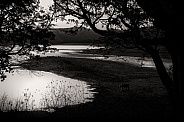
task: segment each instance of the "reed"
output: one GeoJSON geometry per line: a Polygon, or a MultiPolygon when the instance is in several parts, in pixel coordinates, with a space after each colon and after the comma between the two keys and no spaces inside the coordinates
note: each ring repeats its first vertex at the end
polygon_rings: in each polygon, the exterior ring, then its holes
{"type": "Polygon", "coordinates": [[[0,101],[0,110],[1,112],[20,111],[34,111],[39,110],[48,111],[52,109],[55,109],[60,108],[66,106],[78,104],[86,102],[85,93],[84,87],[82,83],[81,84],[71,85],[71,83],[67,81],[51,81],[46,87],[46,91],[42,93],[41,92],[41,97],[39,103],[39,104],[37,107],[34,97],[34,93],[36,94],[36,92],[33,93],[28,89],[24,89],[23,94],[22,96],[15,99],[11,98],[5,93],[1,96],[0,101]]]}

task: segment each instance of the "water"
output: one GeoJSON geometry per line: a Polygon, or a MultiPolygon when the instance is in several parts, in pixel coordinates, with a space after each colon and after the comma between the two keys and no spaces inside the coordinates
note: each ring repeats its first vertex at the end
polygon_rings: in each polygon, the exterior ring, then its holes
{"type": "Polygon", "coordinates": [[[20,110],[32,110],[50,108],[58,107],[62,107],[68,105],[73,105],[88,102],[92,99],[94,94],[93,92],[93,88],[90,87],[86,82],[60,76],[57,75],[49,72],[37,71],[33,71],[18,69],[16,69],[14,73],[10,74],[8,72],[6,80],[2,82],[0,82],[0,94],[1,98],[0,101],[2,104],[3,100],[2,101],[3,97],[7,96],[6,101],[7,105],[5,106],[0,105],[0,109],[5,109],[2,111],[10,111],[7,109],[15,109],[9,105],[8,106],[8,102],[15,102],[12,104],[22,104],[23,108],[21,107],[17,108],[20,110]],[[9,108],[6,107],[9,106],[9,108]]]}
{"type": "MultiPolygon", "coordinates": [[[[8,110],[12,108],[18,106],[14,106],[11,104],[20,104],[17,109],[23,110],[44,109],[48,110],[48,108],[60,107],[68,105],[78,104],[91,101],[94,95],[93,88],[90,87],[85,81],[81,81],[57,75],[49,72],[37,71],[30,71],[17,68],[13,74],[7,74],[7,78],[4,82],[0,82],[0,109],[8,110]],[[7,99],[6,106],[2,104],[7,99]]],[[[142,67],[150,67],[155,68],[154,63],[151,58],[145,58],[129,56],[122,56],[108,55],[108,57],[104,57],[104,55],[96,54],[85,54],[80,52],[86,49],[96,49],[102,47],[95,47],[88,45],[53,45],[52,48],[57,48],[57,51],[52,50],[47,52],[31,52],[35,55],[40,55],[41,57],[50,56],[72,57],[73,58],[85,58],[97,60],[106,60],[111,61],[128,63],[142,67]]],[[[25,61],[30,58],[25,56],[19,57],[15,56],[12,58],[12,62],[17,63],[21,61],[25,61]]],[[[168,67],[172,64],[168,61],[164,61],[165,66],[168,67]]]]}
{"type": "MultiPolygon", "coordinates": [[[[53,45],[52,48],[57,48],[58,50],[58,52],[51,53],[53,52],[45,53],[39,53],[42,57],[47,56],[59,56],[64,57],[81,58],[85,58],[99,60],[113,61],[118,62],[122,62],[131,64],[142,67],[146,67],[155,68],[155,65],[152,59],[147,57],[142,57],[126,56],[122,56],[110,55],[106,56],[98,54],[86,54],[82,53],[81,54],[82,50],[95,49],[103,48],[104,47],[99,47],[87,45],[53,45]]],[[[168,59],[162,59],[166,68],[169,68],[171,65],[172,64],[170,60],[168,59]]]]}
{"type": "MultiPolygon", "coordinates": [[[[0,82],[0,110],[3,111],[8,111],[13,110],[15,109],[20,111],[25,110],[32,110],[43,109],[48,110],[48,108],[58,107],[62,107],[67,105],[71,105],[83,103],[91,101],[95,92],[93,92],[94,88],[91,88],[85,81],[81,81],[57,75],[49,72],[24,70],[19,68],[16,68],[14,72],[15,73],[7,73],[7,78],[2,82],[0,82]],[[17,106],[18,103],[18,108],[17,106]]],[[[57,51],[52,50],[48,52],[30,52],[35,55],[39,55],[43,57],[46,56],[66,56],[70,53],[78,53],[76,52],[83,50],[81,49],[95,48],[88,45],[53,45],[55,46],[51,46],[51,48],[56,48],[59,50],[57,51]]],[[[27,56],[21,56],[15,55],[13,56],[12,57],[11,62],[16,64],[20,62],[25,61],[30,58],[27,56]]]]}

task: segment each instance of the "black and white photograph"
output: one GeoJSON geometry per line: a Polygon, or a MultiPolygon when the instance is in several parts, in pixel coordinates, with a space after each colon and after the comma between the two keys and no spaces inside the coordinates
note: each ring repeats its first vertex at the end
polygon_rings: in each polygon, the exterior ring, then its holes
{"type": "Polygon", "coordinates": [[[166,120],[182,120],[183,116],[183,102],[184,63],[184,55],[183,34],[184,24],[183,3],[179,0],[0,0],[0,119],[5,121],[9,120],[16,121],[16,119],[28,121],[33,120],[57,121],[66,120],[79,121],[83,120],[88,121],[116,121],[145,120],[149,121],[166,120]]]}

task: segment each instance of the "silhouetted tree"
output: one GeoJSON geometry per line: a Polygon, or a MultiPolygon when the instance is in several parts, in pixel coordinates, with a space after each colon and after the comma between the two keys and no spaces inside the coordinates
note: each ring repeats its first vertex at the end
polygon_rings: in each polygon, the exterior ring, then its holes
{"type": "Polygon", "coordinates": [[[52,25],[51,22],[53,20],[52,15],[51,13],[44,11],[44,9],[39,5],[39,1],[37,0],[1,0],[0,3],[0,80],[4,80],[6,77],[4,73],[6,72],[10,72],[12,70],[10,61],[11,55],[17,55],[28,54],[29,51],[36,49],[36,50],[40,50],[39,45],[43,45],[43,47],[49,46],[48,45],[48,40],[53,34],[49,31],[49,27],[52,25]]]}
{"type": "Polygon", "coordinates": [[[166,0],[168,1],[162,0],[136,0],[139,4],[147,13],[148,14],[154,18],[154,25],[158,28],[159,28],[165,31],[165,40],[163,40],[163,44],[166,48],[171,56],[173,67],[173,79],[168,82],[170,78],[167,78],[167,76],[162,75],[164,73],[159,73],[164,77],[161,79],[165,80],[166,86],[171,88],[169,90],[172,101],[174,104],[174,113],[176,117],[182,117],[183,103],[184,103],[182,98],[183,94],[184,71],[184,58],[182,41],[183,39],[183,32],[182,30],[184,27],[183,23],[184,19],[183,9],[183,5],[179,2],[182,2],[178,0],[172,1],[174,0],[166,0]]]}
{"type": "Polygon", "coordinates": [[[184,58],[182,40],[181,42],[182,37],[183,21],[182,4],[176,0],[177,1],[167,0],[169,1],[163,0],[53,0],[54,2],[53,9],[56,13],[56,17],[63,19],[66,15],[71,15],[77,18],[76,21],[78,26],[81,25],[88,26],[93,29],[93,31],[105,37],[110,37],[113,44],[121,45],[122,47],[129,48],[137,48],[142,50],[149,54],[152,58],[155,64],[158,73],[163,84],[166,88],[174,106],[174,112],[177,117],[181,117],[181,110],[183,110],[183,102],[182,98],[183,94],[184,68],[184,58]],[[170,54],[173,66],[173,78],[170,77],[164,65],[159,53],[159,46],[163,46],[170,54]],[[145,36],[145,33],[141,33],[144,31],[148,34],[147,28],[154,28],[151,36],[145,36]],[[101,29],[97,28],[97,24],[100,24],[106,29],[101,29]],[[160,31],[165,32],[164,36],[160,36],[160,31]],[[80,24],[77,19],[82,20],[80,24]]]}

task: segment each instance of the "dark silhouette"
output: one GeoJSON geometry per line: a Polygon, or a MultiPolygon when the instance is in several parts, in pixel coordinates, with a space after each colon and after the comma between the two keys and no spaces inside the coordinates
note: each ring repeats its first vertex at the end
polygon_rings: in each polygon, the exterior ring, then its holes
{"type": "MultiPolygon", "coordinates": [[[[95,32],[103,36],[106,41],[108,46],[116,46],[129,49],[137,48],[145,52],[151,56],[155,64],[158,73],[163,84],[167,90],[174,108],[173,111],[174,118],[181,118],[183,107],[183,97],[184,65],[183,42],[181,41],[183,38],[183,33],[182,29],[184,28],[183,22],[184,20],[182,6],[179,0],[138,0],[100,0],[70,0],[66,1],[54,0],[53,11],[58,12],[56,17],[62,18],[68,15],[73,15],[73,16],[83,20],[80,24],[78,21],[71,20],[77,25],[83,26],[89,26],[95,32]],[[160,53],[160,49],[166,49],[172,61],[173,69],[173,77],[170,77],[164,65],[160,53]],[[106,29],[100,29],[96,26],[99,22],[106,29]],[[161,30],[164,34],[160,34],[161,30]],[[151,33],[151,36],[148,34],[151,33]]],[[[48,44],[49,35],[53,35],[52,33],[48,32],[51,25],[50,21],[54,20],[50,14],[51,13],[45,13],[43,10],[39,11],[38,6],[39,8],[38,2],[34,0],[1,0],[0,3],[0,54],[0,74],[2,79],[6,78],[3,72],[10,72],[11,68],[11,65],[9,61],[9,56],[17,54],[26,54],[31,50],[35,50],[42,51],[48,44]],[[21,46],[18,51],[14,52],[16,45],[21,46]],[[43,45],[43,48],[38,47],[39,44],[43,45]]]]}
{"type": "Polygon", "coordinates": [[[129,84],[122,84],[120,85],[121,91],[129,91],[129,84]]]}
{"type": "Polygon", "coordinates": [[[34,50],[38,50],[38,51],[46,49],[46,48],[49,44],[48,40],[52,39],[52,37],[54,37],[52,32],[49,32],[49,28],[50,28],[52,24],[51,25],[52,18],[50,13],[46,13],[44,10],[40,9],[39,2],[40,1],[34,0],[1,0],[0,3],[0,76],[1,74],[0,79],[2,79],[2,81],[6,78],[5,73],[5,72],[9,72],[13,69],[11,67],[12,63],[8,61],[11,57],[11,55],[29,55],[29,51],[34,50]],[[43,45],[42,49],[37,45],[43,45]],[[18,46],[19,48],[16,47],[18,46]]]}
{"type": "MultiPolygon", "coordinates": [[[[182,23],[184,19],[182,10],[182,6],[178,1],[166,0],[168,1],[161,0],[157,0],[155,1],[151,0],[145,1],[147,0],[137,0],[138,4],[151,16],[155,19],[154,21],[154,25],[158,28],[159,28],[165,31],[165,39],[163,42],[163,44],[168,51],[171,56],[172,61],[173,65],[173,79],[169,78],[164,71],[164,69],[158,68],[157,69],[160,75],[160,77],[168,90],[170,96],[173,103],[174,108],[174,112],[175,117],[181,118],[182,114],[183,106],[183,98],[182,100],[183,92],[183,86],[184,76],[183,78],[184,72],[183,68],[184,59],[183,48],[182,44],[183,36],[181,29],[184,27],[182,23]]],[[[161,66],[161,63],[157,63],[158,65],[157,67],[161,66]]],[[[155,60],[160,61],[155,56],[155,60]]]]}
{"type": "Polygon", "coordinates": [[[183,47],[181,39],[183,39],[182,35],[183,24],[183,20],[182,5],[179,1],[167,0],[168,1],[162,0],[112,0],[114,1],[106,0],[86,0],[82,1],[78,0],[70,0],[62,3],[57,0],[53,0],[54,2],[53,8],[58,11],[60,16],[71,15],[84,20],[81,24],[89,26],[93,29],[93,31],[107,38],[111,38],[106,42],[110,45],[120,46],[128,49],[137,48],[145,52],[151,56],[155,64],[158,73],[163,84],[167,90],[173,104],[174,112],[173,110],[174,118],[181,118],[181,110],[183,110],[183,102],[182,98],[183,94],[184,69],[184,60],[183,47]],[[173,69],[173,78],[170,77],[164,65],[159,51],[160,47],[165,48],[170,56],[172,61],[173,69]],[[99,29],[96,25],[100,22],[105,29],[99,29]],[[160,35],[160,31],[164,32],[163,36],[160,35]],[[154,31],[149,31],[152,27],[154,31]],[[147,36],[149,32],[152,36],[147,36]]]}

